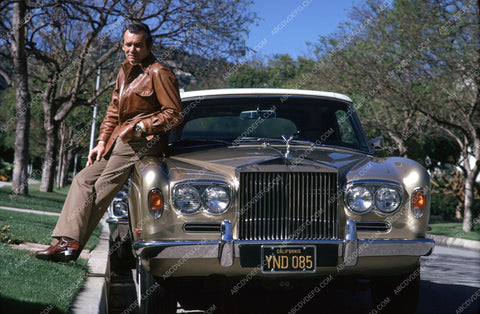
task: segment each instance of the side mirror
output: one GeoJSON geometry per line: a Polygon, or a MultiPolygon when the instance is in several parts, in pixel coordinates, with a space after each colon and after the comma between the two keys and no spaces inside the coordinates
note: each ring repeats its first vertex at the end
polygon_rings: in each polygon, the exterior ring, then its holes
{"type": "Polygon", "coordinates": [[[373,149],[382,149],[384,146],[384,140],[383,136],[380,136],[369,140],[369,143],[373,149]]]}

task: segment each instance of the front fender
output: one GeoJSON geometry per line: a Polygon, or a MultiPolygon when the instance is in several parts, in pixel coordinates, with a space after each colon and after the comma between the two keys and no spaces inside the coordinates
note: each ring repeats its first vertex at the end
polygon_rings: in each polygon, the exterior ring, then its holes
{"type": "Polygon", "coordinates": [[[132,178],[129,202],[129,214],[131,227],[135,241],[142,240],[144,232],[153,233],[154,224],[154,219],[149,211],[148,197],[150,190],[155,188],[161,191],[164,201],[164,207],[163,211],[171,210],[170,205],[167,201],[169,190],[169,175],[163,158],[149,157],[144,157],[136,164],[132,178]]]}

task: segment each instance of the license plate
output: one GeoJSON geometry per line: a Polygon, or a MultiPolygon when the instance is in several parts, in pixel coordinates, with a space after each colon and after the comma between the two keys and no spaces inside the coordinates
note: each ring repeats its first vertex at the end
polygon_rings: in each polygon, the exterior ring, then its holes
{"type": "Polygon", "coordinates": [[[262,246],[261,252],[262,262],[262,272],[266,273],[279,272],[314,272],[316,268],[316,246],[262,246]]]}

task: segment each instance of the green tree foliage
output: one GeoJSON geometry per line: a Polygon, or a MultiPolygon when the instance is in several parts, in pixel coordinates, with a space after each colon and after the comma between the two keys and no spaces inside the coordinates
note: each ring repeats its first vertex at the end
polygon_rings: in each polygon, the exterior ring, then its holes
{"type": "Polygon", "coordinates": [[[433,193],[432,196],[431,209],[432,207],[431,214],[441,216],[444,220],[448,221],[455,217],[456,210],[459,202],[455,196],[450,194],[444,194],[439,191],[437,193],[433,193]]]}
{"type": "MultiPolygon", "coordinates": [[[[15,96],[15,91],[14,87],[9,87],[3,91],[0,97],[0,102],[2,103],[0,111],[0,121],[2,121],[2,125],[6,128],[5,132],[0,132],[0,150],[5,153],[3,156],[7,156],[8,160],[12,160],[10,155],[8,152],[13,151],[15,140],[15,123],[16,119],[15,96]]],[[[43,110],[39,101],[30,103],[30,111],[31,117],[30,124],[32,131],[29,138],[29,163],[35,167],[41,167],[41,159],[43,158],[45,151],[45,133],[43,127],[43,110]]],[[[38,179],[41,177],[39,176],[34,179],[38,179]]]]}
{"type": "MultiPolygon", "coordinates": [[[[322,64],[322,74],[331,78],[333,85],[355,98],[359,112],[367,123],[394,141],[401,155],[407,156],[414,155],[412,150],[417,149],[422,135],[431,136],[440,133],[449,140],[460,154],[460,166],[464,174],[464,231],[472,229],[472,211],[474,182],[480,171],[480,99],[479,87],[480,79],[478,63],[479,59],[479,10],[477,2],[467,1],[396,1],[387,6],[381,1],[368,1],[365,5],[355,8],[352,13],[352,23],[342,25],[338,34],[322,37],[316,47],[319,60],[322,64]]],[[[429,155],[431,161],[437,159],[435,166],[440,168],[445,161],[429,155]]],[[[429,151],[425,145],[423,154],[437,154],[441,151],[429,151]]]]}
{"type": "Polygon", "coordinates": [[[292,84],[295,78],[305,67],[305,58],[295,62],[289,54],[278,54],[267,60],[267,65],[260,61],[253,61],[247,64],[241,66],[230,75],[228,82],[228,86],[234,88],[276,88],[285,87],[292,84]]]}
{"type": "MultiPolygon", "coordinates": [[[[62,123],[75,107],[83,105],[92,106],[104,92],[109,90],[114,83],[120,62],[124,60],[123,55],[120,51],[122,32],[126,25],[134,21],[143,21],[150,25],[155,40],[154,53],[159,61],[174,67],[179,64],[171,61],[175,56],[193,54],[209,56],[216,61],[215,65],[222,64],[222,60],[243,55],[246,50],[243,38],[247,33],[247,25],[254,21],[256,16],[247,9],[251,2],[243,0],[204,0],[191,2],[165,1],[142,1],[116,0],[105,2],[92,1],[35,1],[28,1],[28,12],[22,24],[22,29],[27,29],[26,47],[29,54],[29,62],[33,96],[32,103],[39,102],[43,110],[45,137],[45,151],[41,187],[41,191],[50,191],[53,186],[53,176],[56,165],[61,159],[57,154],[60,143],[58,133],[72,131],[62,123]],[[102,83],[98,91],[93,88],[98,68],[102,68],[102,83]]],[[[9,42],[7,34],[13,29],[10,12],[14,1],[8,1],[0,5],[0,11],[5,18],[0,23],[1,36],[0,43],[9,42]]],[[[208,65],[205,70],[213,68],[208,65]]]]}
{"type": "Polygon", "coordinates": [[[290,80],[292,80],[296,75],[298,70],[298,66],[296,62],[287,54],[283,54],[279,55],[276,55],[268,61],[267,69],[268,68],[267,74],[268,74],[270,79],[269,84],[270,87],[279,87],[283,85],[290,80]]]}
{"type": "MultiPolygon", "coordinates": [[[[455,197],[463,202],[464,231],[469,231],[473,227],[472,208],[478,189],[474,182],[480,171],[480,45],[480,21],[479,5],[477,1],[408,1],[404,0],[394,1],[370,0],[353,8],[348,22],[341,24],[334,34],[320,37],[318,41],[310,45],[316,56],[316,60],[298,60],[292,63],[296,69],[293,79],[290,75],[291,64],[286,56],[280,60],[275,57],[267,62],[267,66],[259,68],[258,76],[267,84],[273,80],[277,82],[279,87],[325,90],[344,93],[351,96],[370,137],[385,135],[389,147],[384,153],[387,157],[396,154],[416,159],[432,170],[432,174],[441,173],[447,168],[462,169],[463,187],[457,190],[455,197]],[[265,71],[271,76],[263,79],[265,71]],[[279,73],[288,73],[280,77],[279,73]]],[[[246,68],[232,76],[230,85],[247,87],[249,82],[255,82],[255,67],[246,68]]],[[[447,189],[453,182],[438,179],[439,188],[447,189]]]]}
{"type": "Polygon", "coordinates": [[[265,66],[260,63],[253,63],[244,66],[238,70],[234,72],[228,81],[228,86],[232,88],[263,88],[268,87],[269,77],[268,72],[265,66]]]}

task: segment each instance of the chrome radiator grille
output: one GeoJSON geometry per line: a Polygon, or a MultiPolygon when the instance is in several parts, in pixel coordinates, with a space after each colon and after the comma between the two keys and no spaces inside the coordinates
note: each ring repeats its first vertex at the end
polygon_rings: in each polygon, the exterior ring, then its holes
{"type": "Polygon", "coordinates": [[[239,240],[279,240],[302,239],[338,239],[337,218],[337,174],[333,172],[245,172],[240,174],[239,213],[239,240]]]}

